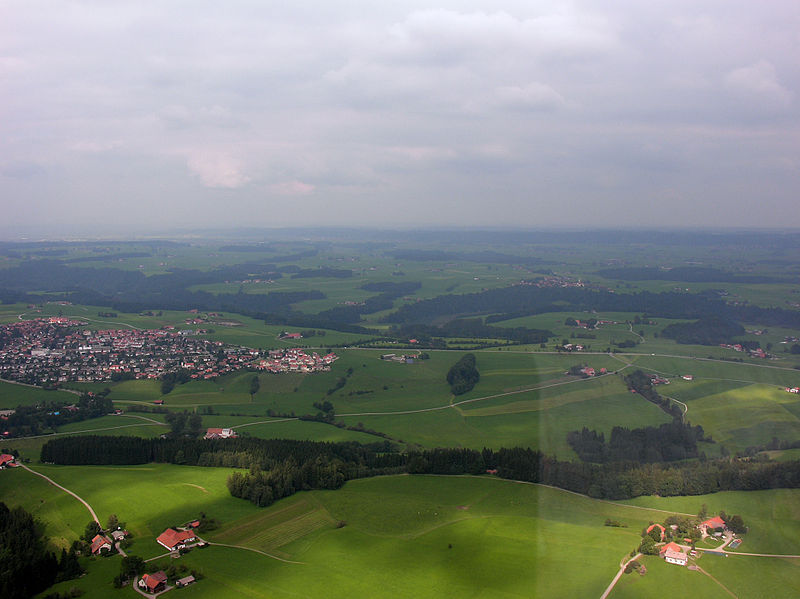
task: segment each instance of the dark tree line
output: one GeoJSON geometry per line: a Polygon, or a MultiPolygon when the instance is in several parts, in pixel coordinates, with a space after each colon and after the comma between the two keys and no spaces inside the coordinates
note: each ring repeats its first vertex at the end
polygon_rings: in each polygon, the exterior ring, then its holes
{"type": "Polygon", "coordinates": [[[723,343],[733,343],[734,337],[745,335],[745,328],[738,323],[727,319],[713,316],[700,319],[690,323],[674,323],[664,328],[661,334],[664,337],[670,338],[681,344],[716,345],[723,343]]]}
{"type": "Polygon", "coordinates": [[[728,459],[642,464],[630,461],[600,464],[561,461],[529,448],[473,449],[447,448],[397,453],[389,442],[364,445],[352,442],[334,443],[246,438],[222,440],[158,439],[88,436],[49,440],[42,448],[42,461],[63,464],[138,464],[150,462],[184,463],[194,465],[250,468],[250,473],[235,477],[234,490],[242,496],[264,502],[271,492],[273,498],[291,488],[298,490],[311,483],[322,485],[339,484],[339,473],[347,480],[381,474],[407,472],[417,474],[479,474],[496,469],[498,477],[545,484],[599,498],[624,499],[645,495],[698,495],[727,490],[759,490],[773,488],[800,488],[800,460],[780,462],[728,459]],[[272,479],[268,473],[273,470],[280,472],[272,479]]]}
{"type": "Polygon", "coordinates": [[[621,462],[630,460],[642,463],[668,462],[699,457],[697,442],[707,440],[701,427],[683,423],[678,420],[655,427],[651,426],[633,429],[616,426],[612,428],[610,439],[606,442],[604,434],[584,427],[581,431],[572,431],[567,434],[568,443],[583,461],[596,463],[621,462]]]}
{"type": "Polygon", "coordinates": [[[468,318],[466,319],[456,319],[439,326],[419,324],[410,324],[392,327],[389,334],[395,337],[408,339],[417,338],[422,345],[430,344],[431,340],[437,337],[460,337],[478,339],[501,339],[520,344],[540,344],[548,341],[554,334],[550,330],[533,329],[522,327],[495,327],[484,324],[481,318],[468,318]]]}
{"type": "Polygon", "coordinates": [[[758,306],[728,304],[723,300],[701,294],[670,292],[654,293],[645,291],[637,293],[613,293],[609,291],[584,287],[541,287],[520,285],[469,294],[456,294],[444,295],[403,306],[385,318],[385,322],[398,324],[429,323],[440,317],[456,314],[488,314],[485,323],[497,322],[513,318],[549,312],[578,311],[605,311],[646,313],[652,316],[680,319],[696,319],[716,316],[742,322],[754,322],[775,326],[800,327],[800,312],[779,308],[763,308],[758,306]]]}
{"type": "Polygon", "coordinates": [[[455,364],[450,369],[447,374],[446,378],[451,387],[451,392],[455,395],[461,395],[470,391],[479,382],[480,376],[476,366],[476,359],[474,355],[470,353],[465,355],[455,364]]]}
{"type": "Polygon", "coordinates": [[[339,460],[355,470],[362,468],[369,469],[400,465],[398,454],[391,443],[385,442],[363,445],[353,442],[343,442],[335,443],[242,437],[234,439],[213,440],[184,438],[150,439],[128,436],[72,436],[49,440],[42,447],[41,460],[48,463],[80,465],[118,465],[141,464],[153,462],[217,466],[215,455],[236,456],[239,463],[266,470],[291,458],[302,464],[320,457],[339,460]]]}

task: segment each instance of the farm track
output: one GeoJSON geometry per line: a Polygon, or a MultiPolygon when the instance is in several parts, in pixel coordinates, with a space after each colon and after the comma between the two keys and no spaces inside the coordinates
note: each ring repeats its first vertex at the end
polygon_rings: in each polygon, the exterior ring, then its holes
{"type": "Polygon", "coordinates": [[[54,481],[45,475],[34,470],[23,464],[19,465],[29,472],[44,479],[52,485],[58,488],[72,496],[82,503],[87,509],[96,523],[102,527],[98,518],[95,512],[89,503],[72,491],[54,481]]]}
{"type": "Polygon", "coordinates": [[[237,549],[245,550],[257,553],[276,560],[286,563],[292,564],[305,565],[305,562],[301,562],[284,559],[280,557],[276,556],[260,550],[244,546],[227,544],[214,542],[209,542],[209,546],[218,546],[237,549]]]}

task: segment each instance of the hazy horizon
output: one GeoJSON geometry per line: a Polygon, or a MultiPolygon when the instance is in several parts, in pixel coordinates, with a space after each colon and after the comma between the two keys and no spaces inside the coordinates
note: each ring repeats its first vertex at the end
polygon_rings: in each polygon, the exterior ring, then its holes
{"type": "Polygon", "coordinates": [[[800,13],[795,2],[617,2],[405,1],[385,5],[366,2],[303,2],[284,7],[251,2],[27,2],[12,0],[0,6],[0,205],[4,213],[0,239],[34,236],[141,236],[157,231],[298,227],[586,229],[785,229],[800,225],[800,123],[797,100],[800,89],[800,13]]]}

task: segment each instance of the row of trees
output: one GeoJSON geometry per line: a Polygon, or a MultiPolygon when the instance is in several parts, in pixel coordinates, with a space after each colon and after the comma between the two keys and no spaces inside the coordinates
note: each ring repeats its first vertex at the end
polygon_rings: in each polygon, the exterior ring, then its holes
{"type": "Polygon", "coordinates": [[[665,412],[675,419],[682,419],[683,414],[680,408],[668,399],[659,395],[652,383],[650,377],[640,370],[637,370],[623,378],[629,389],[637,393],[647,400],[659,406],[665,412]]]}
{"type": "Polygon", "coordinates": [[[632,429],[616,426],[612,428],[610,439],[606,442],[604,433],[590,430],[586,426],[580,431],[572,431],[567,434],[568,443],[583,461],[601,463],[627,461],[634,461],[642,463],[667,462],[698,457],[698,441],[708,441],[701,426],[692,426],[688,423],[684,424],[679,419],[656,427],[650,426],[632,429]]]}
{"type": "Polygon", "coordinates": [[[751,490],[800,487],[800,461],[770,462],[734,459],[698,460],[686,462],[641,464],[631,461],[599,464],[561,461],[529,448],[511,448],[475,450],[449,448],[399,453],[389,441],[363,445],[353,442],[339,443],[247,438],[219,440],[163,439],[144,439],[129,437],[85,436],[49,440],[42,448],[42,461],[63,464],[131,464],[158,462],[247,467],[251,471],[236,478],[233,488],[239,496],[263,502],[272,494],[273,500],[290,488],[297,490],[307,485],[338,484],[340,473],[343,480],[399,472],[457,475],[462,474],[481,474],[494,469],[503,478],[546,484],[599,498],[626,499],[644,495],[674,496],[707,494],[725,490],[751,490]],[[273,470],[283,473],[275,479],[268,472],[273,470]]]}

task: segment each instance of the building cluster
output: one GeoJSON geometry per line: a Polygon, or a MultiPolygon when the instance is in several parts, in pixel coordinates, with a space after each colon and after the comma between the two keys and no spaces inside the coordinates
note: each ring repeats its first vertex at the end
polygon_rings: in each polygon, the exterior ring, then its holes
{"type": "Polygon", "coordinates": [[[759,347],[751,349],[746,348],[740,344],[729,344],[721,343],[718,347],[729,349],[739,352],[745,352],[751,357],[753,357],[765,359],[770,357],[763,349],[759,347]]]}
{"type": "Polygon", "coordinates": [[[330,371],[331,364],[339,357],[332,353],[321,356],[316,352],[309,354],[298,348],[280,350],[270,350],[265,357],[256,361],[253,366],[258,369],[273,373],[290,372],[300,372],[305,373],[330,371]]]}
{"type": "Polygon", "coordinates": [[[211,379],[244,368],[257,368],[273,372],[314,372],[328,370],[337,356],[331,353],[322,357],[315,353],[309,356],[299,349],[271,351],[265,356],[257,350],[209,340],[169,328],[145,330],[131,329],[94,331],[82,328],[88,323],[57,317],[16,322],[0,326],[0,378],[39,385],[69,382],[98,382],[124,378],[157,379],[166,373],[186,369],[191,379],[211,379]]]}

